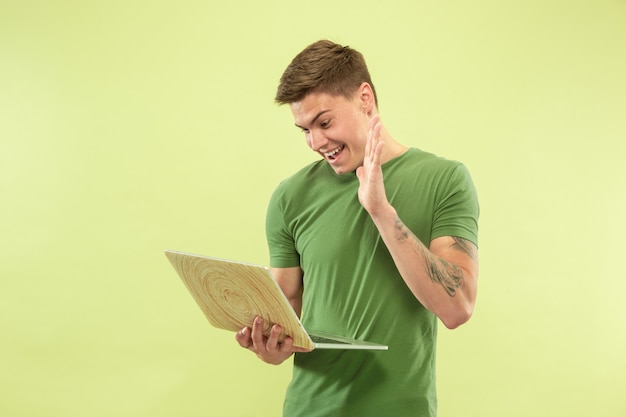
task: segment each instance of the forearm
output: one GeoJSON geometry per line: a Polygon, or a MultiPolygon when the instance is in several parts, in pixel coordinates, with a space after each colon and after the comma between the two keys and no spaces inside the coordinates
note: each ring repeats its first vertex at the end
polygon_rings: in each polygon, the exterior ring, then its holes
{"type": "Polygon", "coordinates": [[[438,245],[436,254],[422,243],[407,227],[398,216],[392,205],[387,205],[382,211],[371,216],[403,279],[416,298],[428,309],[437,315],[448,328],[455,328],[467,321],[472,314],[476,293],[476,270],[462,261],[469,256],[475,260],[475,247],[461,239],[449,238],[449,241],[442,241],[446,246],[438,245]]]}
{"type": "Polygon", "coordinates": [[[289,297],[288,300],[294,310],[299,318],[301,317],[302,307],[302,291],[298,296],[294,297],[289,297]]]}
{"type": "Polygon", "coordinates": [[[271,268],[271,272],[282,291],[285,295],[294,310],[299,318],[301,315],[302,308],[303,284],[302,279],[303,275],[300,267],[292,267],[290,268],[271,268]]]}

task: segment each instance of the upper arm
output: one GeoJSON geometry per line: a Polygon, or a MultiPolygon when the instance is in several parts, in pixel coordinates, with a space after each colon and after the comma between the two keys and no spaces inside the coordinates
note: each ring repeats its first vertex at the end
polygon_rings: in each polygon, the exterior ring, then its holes
{"type": "Polygon", "coordinates": [[[282,268],[270,268],[272,274],[283,292],[298,315],[300,317],[302,306],[303,280],[303,274],[302,269],[298,266],[294,267],[282,268]]]}

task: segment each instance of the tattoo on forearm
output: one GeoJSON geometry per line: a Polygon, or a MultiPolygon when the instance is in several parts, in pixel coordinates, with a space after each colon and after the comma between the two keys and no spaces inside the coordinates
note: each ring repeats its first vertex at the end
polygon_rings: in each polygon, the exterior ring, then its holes
{"type": "Polygon", "coordinates": [[[404,224],[399,217],[396,217],[395,222],[396,229],[398,232],[398,240],[400,241],[404,241],[408,239],[413,235],[410,231],[404,224]]]}
{"type": "MultiPolygon", "coordinates": [[[[395,221],[396,229],[398,233],[396,238],[400,241],[405,241],[411,238],[417,244],[416,248],[425,261],[427,273],[432,282],[440,284],[449,296],[454,297],[458,289],[464,285],[464,277],[462,269],[460,267],[432,254],[428,249],[404,224],[398,216],[395,221]]],[[[458,237],[454,237],[453,247],[458,250],[462,251],[473,259],[477,259],[477,253],[476,248],[473,243],[458,237]]]]}
{"type": "Polygon", "coordinates": [[[456,295],[456,290],[463,286],[464,281],[463,272],[459,267],[440,258],[435,257],[430,253],[424,250],[423,253],[426,264],[427,271],[432,282],[441,284],[447,294],[452,297],[456,295]]]}

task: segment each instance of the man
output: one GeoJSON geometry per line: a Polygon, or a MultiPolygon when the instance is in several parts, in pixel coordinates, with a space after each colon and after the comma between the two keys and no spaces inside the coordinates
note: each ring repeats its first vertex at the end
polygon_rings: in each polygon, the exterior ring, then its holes
{"type": "Polygon", "coordinates": [[[299,171],[279,185],[270,201],[266,222],[272,273],[306,327],[389,345],[389,351],[316,350],[309,353],[295,346],[289,337],[279,344],[280,325],[273,326],[268,337],[263,336],[263,321],[259,318],[236,334],[236,341],[267,363],[280,364],[295,353],[293,378],[286,393],[284,416],[436,416],[435,361],[437,318],[449,328],[455,328],[467,321],[473,312],[477,288],[477,225],[479,208],[474,187],[465,166],[397,143],[381,123],[375,90],[361,53],[326,40],[311,44],[295,57],[281,78],[275,101],[290,106],[296,125],[304,132],[307,145],[323,158],[299,171]]]}

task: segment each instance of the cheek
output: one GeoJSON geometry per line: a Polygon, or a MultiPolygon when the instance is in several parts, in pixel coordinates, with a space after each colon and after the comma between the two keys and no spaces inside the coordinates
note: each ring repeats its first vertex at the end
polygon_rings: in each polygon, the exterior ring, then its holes
{"type": "Polygon", "coordinates": [[[356,149],[360,150],[364,150],[366,146],[367,140],[367,131],[358,131],[354,133],[353,140],[353,145],[356,149]]]}

